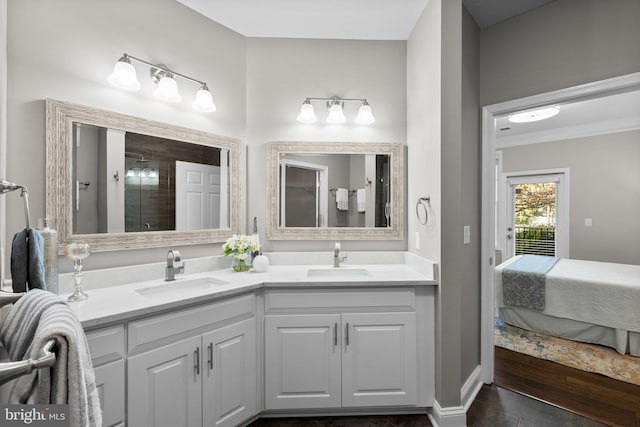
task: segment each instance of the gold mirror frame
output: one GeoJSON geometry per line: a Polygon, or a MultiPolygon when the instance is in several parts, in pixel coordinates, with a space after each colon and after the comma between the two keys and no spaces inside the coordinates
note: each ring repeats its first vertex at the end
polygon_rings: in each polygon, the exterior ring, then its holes
{"type": "Polygon", "coordinates": [[[400,143],[340,142],[272,142],[268,144],[267,183],[267,228],[268,238],[272,240],[403,240],[404,174],[404,145],[400,143]],[[302,227],[282,227],[279,223],[280,212],[279,169],[282,154],[380,154],[390,156],[391,199],[391,222],[389,227],[326,227],[322,228],[302,227]]]}
{"type": "Polygon", "coordinates": [[[240,214],[240,178],[239,161],[241,140],[168,124],[94,108],[51,99],[46,99],[46,215],[52,225],[58,232],[61,252],[67,243],[83,241],[90,244],[93,251],[104,251],[212,243],[222,242],[239,232],[240,214]],[[181,231],[162,231],[78,234],[73,233],[73,205],[72,201],[73,181],[73,122],[81,123],[192,143],[216,147],[229,150],[229,228],[181,231]]]}

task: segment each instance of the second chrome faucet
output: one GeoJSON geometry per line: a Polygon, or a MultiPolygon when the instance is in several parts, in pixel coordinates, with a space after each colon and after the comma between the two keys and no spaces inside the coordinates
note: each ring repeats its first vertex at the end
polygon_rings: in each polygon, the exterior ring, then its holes
{"type": "Polygon", "coordinates": [[[341,262],[345,260],[347,257],[347,255],[341,255],[340,250],[340,243],[336,241],[334,248],[334,262],[333,267],[336,268],[340,267],[341,262]]]}
{"type": "Polygon", "coordinates": [[[169,250],[167,254],[167,264],[165,270],[165,281],[171,281],[175,280],[175,274],[179,274],[184,273],[185,263],[183,262],[178,267],[174,264],[181,261],[179,250],[169,250]]]}

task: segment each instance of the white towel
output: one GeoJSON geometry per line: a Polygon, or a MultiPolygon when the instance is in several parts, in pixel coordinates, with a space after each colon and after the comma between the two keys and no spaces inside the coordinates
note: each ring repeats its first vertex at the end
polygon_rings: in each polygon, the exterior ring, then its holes
{"type": "Polygon", "coordinates": [[[362,188],[357,190],[357,211],[360,212],[365,212],[366,208],[366,188],[362,188]]]}
{"type": "Polygon", "coordinates": [[[336,191],[336,197],[337,209],[340,210],[348,210],[349,206],[349,191],[346,189],[342,188],[338,188],[336,191]]]}
{"type": "Polygon", "coordinates": [[[56,361],[54,367],[37,369],[16,379],[10,391],[8,404],[69,404],[69,425],[90,427],[102,425],[99,396],[85,334],[79,322],[64,299],[47,291],[35,289],[25,294],[15,305],[2,324],[0,337],[12,360],[36,359],[41,357],[44,345],[53,338],[56,342],[56,361]]]}

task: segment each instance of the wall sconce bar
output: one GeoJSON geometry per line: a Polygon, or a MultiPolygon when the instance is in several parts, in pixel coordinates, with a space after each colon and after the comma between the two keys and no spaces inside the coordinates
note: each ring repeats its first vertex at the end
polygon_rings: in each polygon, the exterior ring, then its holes
{"type": "Polygon", "coordinates": [[[311,101],[326,101],[326,106],[329,112],[326,121],[331,124],[338,123],[344,123],[346,119],[343,112],[344,102],[361,102],[358,113],[354,121],[358,124],[368,125],[374,123],[375,121],[371,108],[366,98],[342,98],[335,96],[330,98],[318,97],[307,97],[303,103],[299,114],[297,120],[303,123],[315,123],[317,119],[311,101]]]}
{"type": "Polygon", "coordinates": [[[174,76],[178,76],[188,80],[199,84],[200,88],[196,94],[192,107],[199,112],[212,112],[216,111],[216,107],[213,101],[211,93],[205,82],[172,70],[161,64],[155,64],[137,57],[124,53],[122,57],[117,62],[111,75],[107,79],[109,83],[119,88],[132,91],[141,89],[140,81],[138,81],[135,69],[131,63],[131,60],[141,63],[150,67],[150,72],[151,78],[158,86],[154,93],[157,98],[167,102],[180,102],[182,99],[178,91],[177,83],[175,81],[174,76]]]}

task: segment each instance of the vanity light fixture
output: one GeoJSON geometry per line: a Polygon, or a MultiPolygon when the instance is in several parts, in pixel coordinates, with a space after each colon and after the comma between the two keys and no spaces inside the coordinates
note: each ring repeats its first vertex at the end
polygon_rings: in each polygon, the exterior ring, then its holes
{"type": "Polygon", "coordinates": [[[299,115],[296,117],[299,122],[308,124],[316,122],[316,117],[314,112],[314,108],[310,101],[326,101],[326,105],[328,110],[327,123],[334,124],[343,123],[347,121],[343,111],[344,103],[353,101],[361,103],[358,113],[355,119],[355,123],[365,125],[371,124],[375,122],[371,107],[366,99],[362,98],[341,98],[337,96],[329,98],[323,98],[307,97],[303,103],[299,115]]]}
{"type": "Polygon", "coordinates": [[[124,53],[115,65],[113,71],[106,80],[111,84],[121,89],[134,91],[140,89],[141,85],[137,78],[136,71],[131,62],[131,60],[138,62],[150,67],[150,73],[152,81],[158,85],[154,93],[157,98],[167,102],[180,102],[182,99],[179,93],[177,83],[174,77],[178,76],[193,82],[198,83],[200,87],[195,96],[192,106],[196,111],[203,112],[214,112],[216,109],[211,93],[205,82],[193,78],[174,71],[163,65],[159,64],[154,64],[139,58],[124,53]]]}
{"type": "Polygon", "coordinates": [[[526,123],[538,121],[547,119],[553,117],[559,113],[559,109],[558,105],[553,107],[547,107],[513,114],[508,116],[508,121],[514,123],[526,123]]]}

